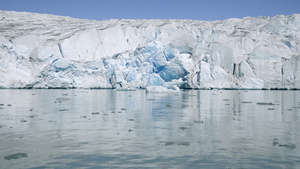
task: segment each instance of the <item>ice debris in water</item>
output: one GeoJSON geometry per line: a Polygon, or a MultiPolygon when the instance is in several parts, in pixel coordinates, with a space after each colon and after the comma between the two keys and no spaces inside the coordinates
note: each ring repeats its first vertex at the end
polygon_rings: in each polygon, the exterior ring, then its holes
{"type": "Polygon", "coordinates": [[[27,120],[26,120],[22,118],[21,120],[20,118],[20,122],[27,122],[27,120]]]}
{"type": "Polygon", "coordinates": [[[285,147],[286,148],[291,149],[295,149],[296,147],[296,145],[292,143],[288,143],[284,144],[279,143],[279,140],[276,138],[274,138],[273,141],[273,146],[285,147]]]}
{"type": "Polygon", "coordinates": [[[276,105],[274,103],[268,102],[257,102],[257,105],[276,105]]]}
{"type": "Polygon", "coordinates": [[[174,145],[183,146],[188,146],[191,144],[189,142],[181,141],[177,142],[169,141],[167,142],[165,142],[165,146],[170,146],[174,145]]]}
{"type": "Polygon", "coordinates": [[[37,14],[21,12],[0,11],[0,15],[8,20],[0,20],[0,30],[6,30],[0,32],[0,88],[112,88],[124,90],[129,89],[147,89],[147,92],[163,92],[178,91],[178,88],[185,89],[195,88],[204,89],[218,88],[241,89],[300,89],[300,46],[300,14],[285,16],[281,15],[273,17],[248,17],[241,19],[230,19],[221,21],[163,20],[111,20],[101,21],[83,20],[66,17],[43,14],[37,14]]]}
{"type": "Polygon", "coordinates": [[[66,108],[61,108],[63,109],[59,109],[59,111],[68,111],[68,109],[66,108]]]}
{"type": "Polygon", "coordinates": [[[56,98],[57,101],[61,101],[72,100],[70,98],[64,97],[60,97],[56,98]]]}
{"type": "Polygon", "coordinates": [[[285,147],[291,149],[295,149],[296,147],[296,145],[294,144],[289,143],[287,144],[278,144],[279,147],[285,147]]]}
{"type": "Polygon", "coordinates": [[[29,156],[25,153],[17,153],[15,154],[9,155],[4,157],[5,160],[19,159],[20,158],[27,157],[29,156]]]}
{"type": "Polygon", "coordinates": [[[169,92],[178,92],[180,91],[179,88],[171,89],[165,88],[167,87],[159,86],[147,86],[146,88],[146,92],[150,93],[154,93],[169,92]]]}

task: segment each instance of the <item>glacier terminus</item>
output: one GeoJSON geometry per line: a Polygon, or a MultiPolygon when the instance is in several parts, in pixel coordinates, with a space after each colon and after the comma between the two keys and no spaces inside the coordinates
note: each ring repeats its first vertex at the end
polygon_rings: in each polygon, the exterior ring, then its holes
{"type": "Polygon", "coordinates": [[[210,89],[214,88],[221,89],[300,89],[300,13],[288,16],[279,15],[274,17],[247,17],[240,19],[231,19],[220,21],[174,20],[106,20],[101,21],[78,19],[60,16],[24,12],[0,11],[0,88],[92,88],[137,89],[161,90],[166,89],[210,89]]]}

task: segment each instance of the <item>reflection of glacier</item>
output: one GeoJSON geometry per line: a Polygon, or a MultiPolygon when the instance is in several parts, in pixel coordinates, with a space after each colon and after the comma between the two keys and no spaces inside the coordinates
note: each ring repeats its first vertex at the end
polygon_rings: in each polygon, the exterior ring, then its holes
{"type": "Polygon", "coordinates": [[[232,19],[221,21],[162,20],[116,20],[102,21],[82,20],[64,17],[31,13],[23,13],[0,11],[0,78],[0,88],[7,88],[112,88],[144,88],[148,86],[163,86],[169,88],[179,87],[186,88],[300,88],[299,46],[300,34],[300,14],[285,16],[232,19]]]}
{"type": "Polygon", "coordinates": [[[190,90],[182,92],[162,93],[147,93],[143,90],[131,91],[99,90],[10,90],[2,89],[0,97],[0,101],[3,105],[0,111],[0,144],[1,150],[0,167],[5,168],[64,168],[76,168],[77,164],[84,168],[92,167],[99,168],[123,168],[125,165],[130,168],[150,167],[155,168],[169,168],[173,166],[180,168],[196,168],[210,166],[219,166],[211,168],[232,168],[236,167],[257,168],[264,166],[268,168],[275,168],[279,165],[283,168],[299,168],[300,146],[300,137],[299,133],[300,123],[299,106],[300,96],[298,91],[271,91],[203,90],[190,90]],[[2,157],[21,152],[28,153],[28,158],[8,161],[2,157]],[[277,138],[279,143],[297,145],[292,149],[272,145],[273,138],[277,138]],[[26,120],[26,122],[20,122],[20,118],[26,120]],[[256,103],[273,103],[262,105],[256,103]],[[6,106],[9,102],[13,106],[6,106]]]}

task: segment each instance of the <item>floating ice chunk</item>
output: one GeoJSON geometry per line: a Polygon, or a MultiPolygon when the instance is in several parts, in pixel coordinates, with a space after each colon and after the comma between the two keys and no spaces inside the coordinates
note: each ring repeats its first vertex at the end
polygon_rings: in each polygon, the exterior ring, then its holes
{"type": "Polygon", "coordinates": [[[14,153],[16,154],[12,154],[4,157],[5,160],[12,160],[21,158],[25,158],[29,156],[25,153],[14,153]]]}
{"type": "Polygon", "coordinates": [[[180,91],[179,88],[175,90],[173,89],[169,89],[165,87],[161,86],[147,86],[146,88],[146,92],[150,93],[154,93],[169,92],[176,92],[180,91]]]}
{"type": "Polygon", "coordinates": [[[61,101],[72,100],[70,98],[66,97],[60,97],[56,98],[57,101],[61,101]]]}

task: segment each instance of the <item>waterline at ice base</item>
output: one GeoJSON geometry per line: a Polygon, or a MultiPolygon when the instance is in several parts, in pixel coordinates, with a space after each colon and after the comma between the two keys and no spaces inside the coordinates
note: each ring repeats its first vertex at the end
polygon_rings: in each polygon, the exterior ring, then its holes
{"type": "Polygon", "coordinates": [[[0,88],[107,88],[124,90],[133,89],[147,89],[151,91],[189,89],[300,89],[300,14],[284,16],[231,19],[220,21],[172,20],[105,20],[101,21],[87,20],[44,14],[4,11],[0,11],[0,88]]]}

